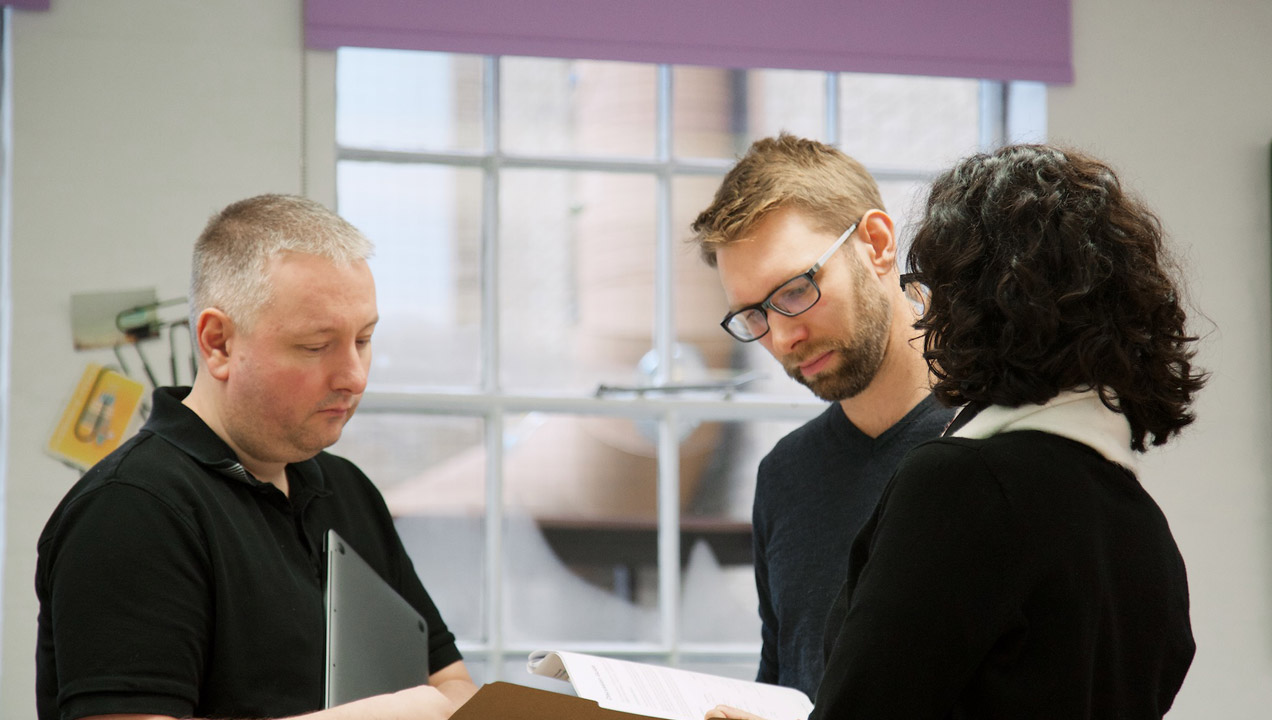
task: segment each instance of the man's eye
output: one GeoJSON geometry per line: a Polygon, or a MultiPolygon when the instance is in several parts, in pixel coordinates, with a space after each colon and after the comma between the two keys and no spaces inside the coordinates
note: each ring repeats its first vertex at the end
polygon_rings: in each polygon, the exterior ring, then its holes
{"type": "Polygon", "coordinates": [[[806,285],[795,285],[784,289],[775,299],[775,304],[782,305],[798,302],[808,295],[811,288],[806,285]]]}

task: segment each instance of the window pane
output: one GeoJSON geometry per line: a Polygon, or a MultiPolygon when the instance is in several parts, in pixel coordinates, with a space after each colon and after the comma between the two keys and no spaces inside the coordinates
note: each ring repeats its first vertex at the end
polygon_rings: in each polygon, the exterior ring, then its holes
{"type": "Polygon", "coordinates": [[[787,70],[740,70],[686,66],[674,67],[673,103],[674,155],[681,157],[733,158],[743,153],[753,140],[786,131],[806,137],[819,138],[825,136],[825,73],[787,70]]]}
{"type": "Polygon", "coordinates": [[[654,66],[631,63],[511,57],[501,59],[502,148],[509,153],[531,155],[582,155],[652,157],[655,149],[656,74],[654,66]]]}
{"type": "Polygon", "coordinates": [[[681,637],[687,642],[760,644],[760,626],[752,556],[750,519],[759,462],[781,437],[798,427],[800,422],[703,423],[681,446],[682,479],[694,490],[682,516],[682,556],[686,559],[682,574],[681,637]]]}
{"type": "Polygon", "coordinates": [[[481,185],[480,170],[431,165],[375,163],[344,161],[338,167],[339,212],[377,244],[370,264],[375,276],[380,320],[374,337],[371,382],[376,385],[476,385],[480,379],[479,343],[481,309],[479,236],[481,185]]]}
{"type": "Polygon", "coordinates": [[[504,535],[505,635],[508,642],[530,644],[595,641],[655,642],[659,637],[657,555],[657,462],[653,425],[613,418],[534,413],[507,419],[504,459],[506,521],[504,535]]]}
{"type": "Polygon", "coordinates": [[[728,308],[717,271],[702,260],[697,247],[693,242],[691,226],[698,213],[708,207],[722,178],[713,176],[682,176],[674,179],[672,185],[672,226],[676,337],[681,346],[690,346],[694,354],[701,357],[709,371],[706,377],[684,377],[681,382],[693,382],[703,380],[724,380],[740,371],[733,367],[737,343],[719,325],[728,308]]]}
{"type": "Polygon", "coordinates": [[[902,273],[906,271],[906,262],[913,233],[917,228],[917,224],[922,218],[922,214],[926,200],[926,194],[930,186],[929,181],[919,181],[889,180],[879,182],[880,192],[889,213],[893,219],[898,243],[898,267],[902,273]]]}
{"type": "Polygon", "coordinates": [[[380,49],[341,48],[337,58],[337,144],[347,147],[412,151],[479,150],[482,142],[482,58],[478,56],[380,49]]]}
{"type": "Polygon", "coordinates": [[[630,383],[637,377],[640,359],[652,346],[655,245],[653,176],[582,172],[509,170],[504,174],[500,193],[501,361],[503,382],[510,388],[567,388],[590,391],[599,383],[630,383]]]}
{"type": "Polygon", "coordinates": [[[462,640],[479,640],[484,637],[483,609],[484,565],[485,461],[481,418],[362,412],[349,424],[332,451],[355,462],[381,489],[401,537],[419,575],[452,632],[462,640]]]}
{"type": "Polygon", "coordinates": [[[748,73],[748,96],[749,142],[762,137],[775,135],[784,130],[793,134],[810,138],[825,138],[826,74],[821,72],[786,70],[753,70],[748,73]]]}
{"type": "Polygon", "coordinates": [[[673,100],[672,104],[673,154],[679,157],[699,157],[730,158],[742,151],[739,125],[744,121],[735,105],[735,97],[740,94],[738,88],[746,71],[693,66],[675,66],[673,70],[673,100]]]}
{"type": "Polygon", "coordinates": [[[905,170],[928,171],[945,167],[957,159],[979,149],[979,80],[844,73],[840,75],[840,133],[842,149],[869,167],[905,170]]]}

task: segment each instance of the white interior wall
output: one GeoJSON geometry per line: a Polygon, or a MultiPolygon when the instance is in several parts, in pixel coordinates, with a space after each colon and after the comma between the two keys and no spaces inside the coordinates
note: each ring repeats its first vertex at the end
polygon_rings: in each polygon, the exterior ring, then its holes
{"type": "MultiPolygon", "coordinates": [[[[73,292],[155,286],[161,297],[184,296],[189,250],[205,218],[232,200],[265,191],[308,192],[330,203],[331,114],[330,55],[302,53],[300,0],[264,3],[253,0],[54,0],[48,13],[13,12],[14,140],[12,362],[8,455],[2,459],[6,488],[0,672],[0,718],[33,717],[35,599],[32,587],[36,538],[46,517],[76,476],[41,452],[61,404],[86,363],[111,357],[71,350],[68,307],[73,292]],[[302,107],[310,109],[311,123],[302,127],[302,107]]],[[[1193,3],[1182,0],[1073,0],[1076,84],[1050,91],[1049,129],[1052,139],[1085,147],[1108,159],[1159,212],[1187,264],[1195,302],[1213,322],[1200,359],[1215,375],[1199,406],[1199,421],[1180,442],[1147,458],[1145,483],[1164,507],[1189,563],[1199,653],[1171,718],[1258,718],[1272,705],[1272,528],[1269,512],[1272,298],[1269,145],[1272,141],[1272,97],[1265,78],[1272,73],[1272,5],[1263,0],[1193,3]]]]}
{"type": "MultiPolygon", "coordinates": [[[[35,598],[33,588],[36,539],[48,514],[78,475],[42,453],[62,406],[87,362],[112,362],[110,352],[73,352],[69,316],[69,296],[78,292],[156,287],[160,298],[185,297],[191,245],[209,216],[231,201],[263,192],[302,191],[302,75],[301,0],[261,2],[257,0],[53,0],[50,12],[12,12],[13,130],[12,366],[8,455],[3,459],[6,489],[2,654],[0,658],[0,718],[34,718],[35,598]]],[[[167,354],[149,346],[155,360],[167,354]]]]}
{"type": "Polygon", "coordinates": [[[1272,525],[1269,521],[1272,444],[1270,345],[1272,306],[1269,291],[1272,192],[1268,185],[1272,150],[1272,41],[1272,2],[1251,0],[1196,3],[1183,0],[1073,0],[1076,83],[1049,93],[1049,138],[1084,147],[1108,159],[1158,212],[1185,265],[1194,303],[1208,317],[1196,326],[1206,334],[1198,362],[1214,374],[1198,405],[1198,421],[1174,446],[1148,454],[1143,482],[1164,508],[1189,570],[1193,625],[1199,651],[1170,718],[1263,718],[1272,706],[1272,525]]]}

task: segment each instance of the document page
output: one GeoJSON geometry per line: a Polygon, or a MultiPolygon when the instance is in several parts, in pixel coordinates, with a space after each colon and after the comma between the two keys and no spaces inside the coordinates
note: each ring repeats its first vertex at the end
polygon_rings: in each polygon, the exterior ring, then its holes
{"type": "Polygon", "coordinates": [[[595,701],[601,708],[671,720],[701,720],[707,711],[719,704],[725,704],[751,712],[769,720],[804,720],[812,709],[812,703],[806,695],[795,689],[573,652],[538,651],[530,655],[528,666],[529,672],[571,682],[578,696],[595,701]]]}

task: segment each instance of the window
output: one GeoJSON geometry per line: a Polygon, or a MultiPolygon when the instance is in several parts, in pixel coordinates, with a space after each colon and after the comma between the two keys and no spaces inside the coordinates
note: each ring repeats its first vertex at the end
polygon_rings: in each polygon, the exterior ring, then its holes
{"type": "Polygon", "coordinates": [[[871,167],[903,235],[929,177],[958,157],[1003,142],[1005,108],[1034,106],[1002,84],[975,80],[697,67],[342,48],[337,55],[337,187],[340,212],[373,239],[380,311],[369,393],[335,451],[357,461],[382,488],[424,581],[459,639],[476,680],[537,684],[524,670],[527,653],[537,649],[579,649],[751,679],[758,663],[759,631],[750,555],[749,516],[756,466],[775,441],[824,407],[759,347],[735,343],[717,325],[727,309],[715,274],[685,241],[691,221],[709,202],[722,175],[754,139],[784,130],[837,144],[871,167]],[[630,390],[669,383],[694,386],[682,392],[630,390]]]}

